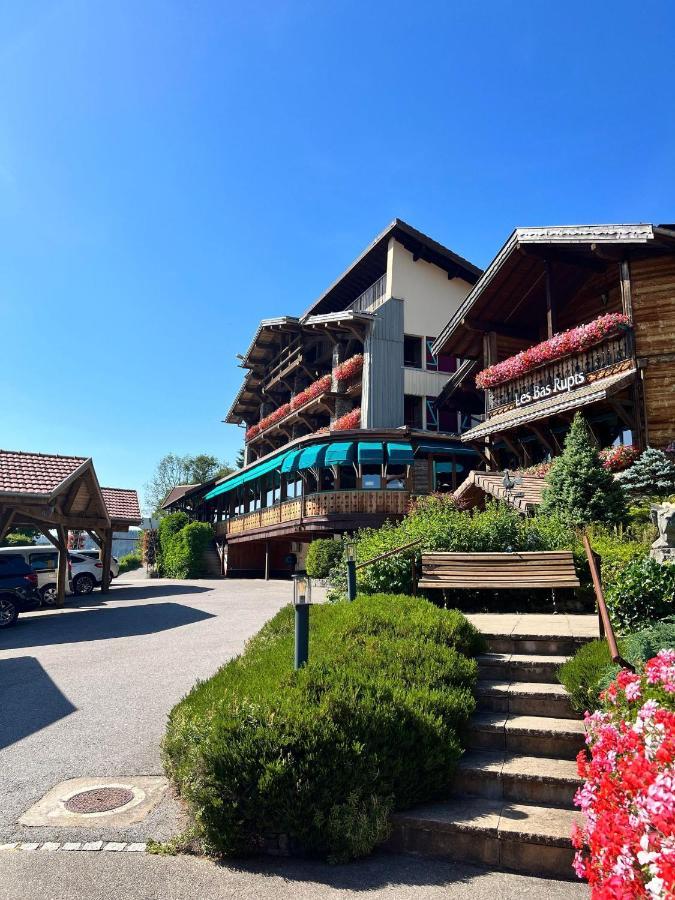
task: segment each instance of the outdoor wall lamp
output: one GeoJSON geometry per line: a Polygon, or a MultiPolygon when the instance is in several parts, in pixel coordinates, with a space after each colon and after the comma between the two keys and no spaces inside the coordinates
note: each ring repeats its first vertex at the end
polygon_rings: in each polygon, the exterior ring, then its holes
{"type": "Polygon", "coordinates": [[[295,669],[299,669],[307,663],[309,646],[309,608],[311,604],[311,579],[304,574],[294,574],[292,578],[293,584],[293,603],[295,610],[295,657],[294,661],[295,669]]]}
{"type": "Polygon", "coordinates": [[[353,543],[349,542],[347,545],[347,561],[346,565],[347,569],[347,597],[350,602],[356,599],[356,593],[357,589],[356,584],[356,571],[355,548],[353,543]]]}

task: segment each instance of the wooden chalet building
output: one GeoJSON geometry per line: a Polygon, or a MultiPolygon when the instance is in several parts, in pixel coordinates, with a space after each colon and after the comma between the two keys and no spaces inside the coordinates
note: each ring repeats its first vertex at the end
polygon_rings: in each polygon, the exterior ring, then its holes
{"type": "Polygon", "coordinates": [[[663,448],[675,439],[675,225],[640,225],[571,226],[516,229],[452,316],[431,347],[432,354],[462,357],[465,361],[438,396],[439,412],[480,404],[484,419],[461,433],[460,442],[480,453],[488,470],[528,466],[559,454],[573,414],[581,409],[600,448],[623,443],[663,448]]]}
{"type": "Polygon", "coordinates": [[[463,445],[458,436],[482,420],[482,406],[473,395],[467,405],[438,407],[437,399],[458,370],[455,355],[431,351],[441,329],[463,302],[480,275],[480,269],[397,218],[301,316],[283,316],[262,320],[248,349],[238,358],[246,375],[224,421],[245,428],[245,468],[209,486],[183,486],[164,505],[169,509],[191,506],[198,518],[214,523],[225,574],[284,575],[303,565],[306,548],[313,537],[341,534],[403,515],[412,495],[455,488],[481,460],[472,447],[463,445]]]}

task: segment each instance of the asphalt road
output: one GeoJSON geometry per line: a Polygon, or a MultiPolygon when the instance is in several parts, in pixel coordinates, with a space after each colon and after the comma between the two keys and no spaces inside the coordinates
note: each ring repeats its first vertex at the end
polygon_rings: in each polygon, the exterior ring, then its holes
{"type": "MultiPolygon", "coordinates": [[[[111,592],[105,599],[99,592],[70,602],[63,610],[43,611],[21,616],[17,625],[0,634],[0,842],[27,841],[116,839],[120,829],[97,828],[91,831],[20,827],[15,824],[22,813],[59,782],[74,777],[161,775],[160,744],[168,711],[198,680],[209,677],[225,660],[241,652],[246,641],[290,598],[291,586],[285,582],[203,580],[184,582],[122,578],[115,581],[111,592]]],[[[144,822],[124,832],[122,840],[164,839],[176,831],[177,805],[168,797],[144,822]]]]}
{"type": "Polygon", "coordinates": [[[0,900],[118,900],[123,897],[132,900],[340,900],[359,897],[371,900],[505,900],[580,900],[588,897],[588,889],[583,885],[494,872],[437,861],[379,854],[346,866],[331,866],[295,860],[264,861],[255,865],[220,866],[208,860],[118,853],[30,853],[23,851],[0,854],[0,900]]]}

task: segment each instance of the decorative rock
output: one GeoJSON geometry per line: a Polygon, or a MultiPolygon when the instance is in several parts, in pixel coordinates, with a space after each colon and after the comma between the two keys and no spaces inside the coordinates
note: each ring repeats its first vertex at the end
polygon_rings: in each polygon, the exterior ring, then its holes
{"type": "Polygon", "coordinates": [[[126,846],[126,852],[145,852],[146,848],[146,843],[139,842],[137,843],[131,843],[126,846]]]}
{"type": "Polygon", "coordinates": [[[49,851],[51,852],[59,850],[61,844],[57,842],[45,842],[40,849],[44,851],[49,851]]]}
{"type": "Polygon", "coordinates": [[[80,850],[81,846],[81,842],[69,842],[63,844],[61,849],[65,851],[75,851],[80,850]]]}
{"type": "Polygon", "coordinates": [[[658,562],[663,563],[668,562],[675,563],[675,503],[662,503],[651,507],[651,514],[652,520],[659,530],[659,537],[652,545],[650,556],[658,562]]]}
{"type": "Polygon", "coordinates": [[[21,850],[29,851],[33,851],[38,849],[39,845],[38,843],[29,842],[25,842],[20,844],[21,850]]]}
{"type": "Polygon", "coordinates": [[[99,840],[99,841],[90,842],[86,842],[83,844],[81,849],[85,851],[98,851],[102,849],[103,845],[103,841],[99,840]]]}
{"type": "Polygon", "coordinates": [[[121,851],[125,849],[126,843],[124,842],[108,842],[103,848],[104,851],[121,851]]]}

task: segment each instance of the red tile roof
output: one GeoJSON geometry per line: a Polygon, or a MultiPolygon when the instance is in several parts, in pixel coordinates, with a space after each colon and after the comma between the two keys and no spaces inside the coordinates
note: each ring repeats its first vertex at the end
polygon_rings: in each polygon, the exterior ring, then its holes
{"type": "Polygon", "coordinates": [[[101,490],[111,520],[119,520],[132,523],[140,524],[141,520],[141,515],[137,491],[132,489],[110,488],[104,486],[101,490]]]}
{"type": "Polygon", "coordinates": [[[0,492],[38,494],[49,495],[67,478],[85,462],[87,458],[15,451],[0,450],[0,492]]]}

